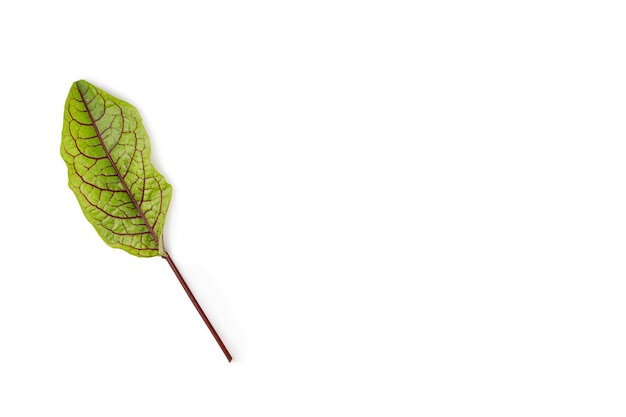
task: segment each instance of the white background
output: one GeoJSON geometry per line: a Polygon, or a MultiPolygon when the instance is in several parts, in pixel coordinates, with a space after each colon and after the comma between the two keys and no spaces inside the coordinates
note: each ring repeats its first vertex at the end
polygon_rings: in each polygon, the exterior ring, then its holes
{"type": "Polygon", "coordinates": [[[5,416],[622,416],[626,414],[626,10],[621,1],[333,1],[280,1],[176,2],[86,1],[13,2],[0,5],[1,238],[0,301],[0,415],[5,416]],[[84,218],[67,184],[66,168],[59,154],[64,100],[73,81],[83,78],[139,108],[152,141],[154,163],[175,188],[166,228],[167,247],[236,359],[228,364],[163,259],[138,259],[106,246],[84,218]]]}

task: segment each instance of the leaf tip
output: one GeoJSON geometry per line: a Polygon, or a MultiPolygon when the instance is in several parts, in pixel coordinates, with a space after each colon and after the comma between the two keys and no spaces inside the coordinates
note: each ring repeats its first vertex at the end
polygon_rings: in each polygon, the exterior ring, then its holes
{"type": "Polygon", "coordinates": [[[76,81],[75,80],[74,85],[79,91],[83,92],[87,91],[90,85],[91,84],[86,81],[81,79],[81,80],[76,81]]]}

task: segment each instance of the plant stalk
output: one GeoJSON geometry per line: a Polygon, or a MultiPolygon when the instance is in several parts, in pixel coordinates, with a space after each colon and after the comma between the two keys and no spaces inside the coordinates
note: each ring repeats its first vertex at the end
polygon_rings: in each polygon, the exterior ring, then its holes
{"type": "Polygon", "coordinates": [[[232,362],[232,357],[228,350],[221,339],[219,335],[211,323],[198,302],[188,286],[185,281],[182,275],[178,269],[170,256],[166,253],[163,257],[168,263],[194,306],[200,315],[202,319],[207,326],[213,336],[223,352],[229,362],[232,362]]]}

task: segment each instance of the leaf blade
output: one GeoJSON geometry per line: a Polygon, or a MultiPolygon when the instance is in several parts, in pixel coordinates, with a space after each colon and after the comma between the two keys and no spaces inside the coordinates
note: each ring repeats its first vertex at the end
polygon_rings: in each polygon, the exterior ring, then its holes
{"type": "Polygon", "coordinates": [[[72,85],[66,101],[62,135],[61,154],[68,168],[68,184],[76,196],[85,216],[108,245],[141,257],[164,256],[166,252],[163,246],[162,233],[167,211],[171,197],[171,187],[150,161],[150,146],[148,136],[142,124],[140,115],[136,108],[81,79],[72,85]]]}

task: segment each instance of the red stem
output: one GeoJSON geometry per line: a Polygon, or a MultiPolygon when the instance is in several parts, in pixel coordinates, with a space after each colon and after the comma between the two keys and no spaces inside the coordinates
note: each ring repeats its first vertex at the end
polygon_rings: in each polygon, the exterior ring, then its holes
{"type": "Polygon", "coordinates": [[[162,258],[165,258],[175,274],[183,288],[198,312],[210,331],[226,357],[229,362],[232,362],[232,357],[228,350],[222,341],[216,330],[214,328],[198,302],[188,286],[185,281],[182,275],[174,263],[171,257],[167,254],[162,258]]]}

